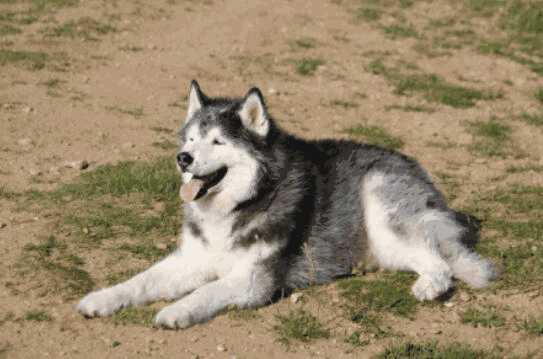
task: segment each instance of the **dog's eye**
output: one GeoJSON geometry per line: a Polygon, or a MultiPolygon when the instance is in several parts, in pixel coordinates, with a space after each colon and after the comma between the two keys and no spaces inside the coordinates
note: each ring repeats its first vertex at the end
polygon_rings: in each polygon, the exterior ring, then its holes
{"type": "Polygon", "coordinates": [[[212,143],[214,145],[222,145],[225,143],[220,142],[218,139],[214,139],[212,143]]]}

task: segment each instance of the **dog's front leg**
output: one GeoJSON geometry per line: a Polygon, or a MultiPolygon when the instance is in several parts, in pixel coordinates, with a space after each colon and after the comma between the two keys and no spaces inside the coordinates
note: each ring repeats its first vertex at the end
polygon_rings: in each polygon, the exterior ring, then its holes
{"type": "Polygon", "coordinates": [[[214,278],[202,259],[198,260],[187,258],[177,251],[165,258],[148,269],[125,282],[90,293],[81,300],[77,306],[77,310],[82,314],[89,317],[110,315],[121,308],[160,299],[176,299],[203,285],[214,278]]]}
{"type": "Polygon", "coordinates": [[[256,265],[252,267],[245,267],[242,272],[233,272],[222,278],[201,287],[177,302],[162,309],[155,318],[155,325],[168,328],[186,328],[197,323],[201,323],[207,321],[226,308],[233,305],[239,308],[246,308],[257,307],[270,302],[275,289],[275,282],[270,273],[262,267],[256,265]]]}

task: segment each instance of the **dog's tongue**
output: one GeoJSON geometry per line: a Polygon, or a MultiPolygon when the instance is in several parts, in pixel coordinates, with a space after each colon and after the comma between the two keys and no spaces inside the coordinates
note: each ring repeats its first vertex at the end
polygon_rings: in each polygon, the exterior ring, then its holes
{"type": "Polygon", "coordinates": [[[189,202],[194,200],[202,188],[204,184],[204,181],[198,179],[192,178],[190,181],[182,185],[179,192],[181,199],[185,202],[189,202]]]}

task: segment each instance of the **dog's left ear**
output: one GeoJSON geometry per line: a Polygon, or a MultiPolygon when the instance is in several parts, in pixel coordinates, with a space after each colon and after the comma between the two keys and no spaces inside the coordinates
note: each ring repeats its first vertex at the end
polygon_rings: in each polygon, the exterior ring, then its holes
{"type": "Polygon", "coordinates": [[[257,87],[251,88],[245,97],[238,112],[243,125],[249,130],[264,138],[269,133],[270,123],[269,118],[263,98],[261,91],[257,87]]]}
{"type": "Polygon", "coordinates": [[[205,104],[207,98],[206,97],[201,90],[199,85],[196,80],[192,80],[190,85],[188,97],[188,102],[186,120],[190,119],[194,113],[202,108],[205,104]]]}

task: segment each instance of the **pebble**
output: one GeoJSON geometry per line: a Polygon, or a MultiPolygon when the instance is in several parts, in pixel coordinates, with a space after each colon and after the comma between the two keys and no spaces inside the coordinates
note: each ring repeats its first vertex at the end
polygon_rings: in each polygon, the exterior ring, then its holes
{"type": "Polygon", "coordinates": [[[3,222],[0,221],[0,229],[7,227],[7,223],[3,222]]]}
{"type": "Polygon", "coordinates": [[[221,344],[217,346],[217,351],[222,352],[226,352],[227,350],[227,348],[223,345],[221,344]]]}
{"type": "Polygon", "coordinates": [[[42,175],[42,172],[40,170],[33,168],[29,169],[28,171],[31,176],[38,176],[42,175]]]}
{"type": "Polygon", "coordinates": [[[445,301],[444,306],[448,308],[452,308],[455,304],[454,302],[446,302],[445,301]]]}
{"type": "Polygon", "coordinates": [[[468,293],[462,292],[459,296],[460,300],[464,302],[468,302],[471,298],[468,293]]]}
{"type": "Polygon", "coordinates": [[[33,144],[32,140],[29,138],[22,138],[17,141],[17,144],[21,146],[29,146],[33,144]]]}
{"type": "Polygon", "coordinates": [[[161,250],[166,250],[168,247],[166,243],[158,243],[154,246],[157,246],[155,247],[161,250]]]}
{"type": "Polygon", "coordinates": [[[301,293],[293,293],[290,297],[291,302],[294,304],[298,303],[303,296],[303,294],[301,293]]]}
{"type": "Polygon", "coordinates": [[[538,248],[538,247],[534,245],[534,246],[531,247],[531,251],[534,253],[537,252],[538,248]]]}
{"type": "Polygon", "coordinates": [[[26,106],[22,108],[22,112],[26,114],[29,114],[35,110],[32,107],[26,106]]]}
{"type": "Polygon", "coordinates": [[[269,88],[268,91],[269,94],[272,95],[277,93],[277,90],[273,88],[269,88]]]}
{"type": "Polygon", "coordinates": [[[89,166],[89,162],[85,160],[79,160],[75,161],[68,161],[64,163],[64,167],[82,170],[83,170],[87,169],[89,166]]]}

